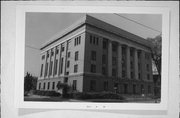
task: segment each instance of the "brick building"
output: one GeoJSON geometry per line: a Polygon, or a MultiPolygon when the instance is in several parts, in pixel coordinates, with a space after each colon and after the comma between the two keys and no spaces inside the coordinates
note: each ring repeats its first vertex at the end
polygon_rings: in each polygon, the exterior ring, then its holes
{"type": "Polygon", "coordinates": [[[153,94],[153,85],[152,66],[151,53],[150,49],[151,47],[151,43],[144,39],[140,37],[116,27],[86,14],[82,19],[79,20],[71,26],[66,29],[62,32],[56,35],[41,47],[41,59],[40,76],[38,80],[37,87],[38,90],[57,90],[56,86],[59,81],[62,83],[67,83],[74,91],[83,92],[92,92],[111,91],[115,91],[119,93],[126,94],[153,94]]]}

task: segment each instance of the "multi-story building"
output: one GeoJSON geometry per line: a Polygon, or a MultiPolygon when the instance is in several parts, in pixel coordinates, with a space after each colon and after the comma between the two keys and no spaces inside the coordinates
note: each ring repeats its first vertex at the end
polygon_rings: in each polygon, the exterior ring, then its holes
{"type": "Polygon", "coordinates": [[[116,27],[93,17],[88,15],[84,17],[71,26],[55,36],[46,43],[41,47],[41,63],[40,76],[38,80],[37,87],[38,90],[57,90],[56,86],[58,82],[65,83],[72,87],[73,91],[84,92],[92,92],[111,91],[115,91],[119,93],[126,94],[153,94],[153,80],[152,71],[151,48],[151,43],[144,39],[140,37],[116,27]]]}

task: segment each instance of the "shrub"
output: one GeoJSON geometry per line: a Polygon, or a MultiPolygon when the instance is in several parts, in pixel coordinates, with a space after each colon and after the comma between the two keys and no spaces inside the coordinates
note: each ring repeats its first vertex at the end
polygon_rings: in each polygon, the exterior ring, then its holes
{"type": "Polygon", "coordinates": [[[115,99],[124,100],[125,98],[121,95],[110,92],[103,92],[99,93],[101,92],[92,93],[88,92],[90,93],[80,92],[76,92],[74,93],[69,93],[69,95],[71,98],[78,99],[115,99]]]}
{"type": "Polygon", "coordinates": [[[56,97],[61,95],[61,94],[55,91],[44,91],[40,90],[36,90],[32,92],[36,95],[47,96],[56,96],[56,97]]]}

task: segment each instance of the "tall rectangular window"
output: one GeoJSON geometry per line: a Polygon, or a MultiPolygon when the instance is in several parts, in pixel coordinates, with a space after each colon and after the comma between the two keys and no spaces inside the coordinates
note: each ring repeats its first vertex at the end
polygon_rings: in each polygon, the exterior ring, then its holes
{"type": "Polygon", "coordinates": [[[152,86],[148,85],[148,94],[152,93],[151,92],[151,87],[152,86]]]}
{"type": "Polygon", "coordinates": [[[48,89],[47,87],[48,91],[50,87],[50,82],[48,82],[48,89]]]}
{"type": "Polygon", "coordinates": [[[91,51],[91,60],[96,61],[96,51],[91,51]]]}
{"type": "Polygon", "coordinates": [[[48,63],[46,63],[45,74],[45,76],[47,76],[48,70],[48,63]]]}
{"type": "Polygon", "coordinates": [[[50,64],[49,75],[52,75],[52,68],[53,62],[51,60],[50,64]]]}
{"type": "Polygon", "coordinates": [[[117,71],[114,67],[112,70],[112,76],[116,77],[117,75],[117,71]]]}
{"type": "Polygon", "coordinates": [[[63,62],[64,58],[61,58],[61,60],[60,71],[61,75],[63,72],[63,62]]]}
{"type": "Polygon", "coordinates": [[[79,36],[79,45],[81,42],[81,36],[79,36]]]}
{"type": "Polygon", "coordinates": [[[46,84],[47,83],[44,83],[43,88],[45,91],[46,84]]]}
{"type": "Polygon", "coordinates": [[[151,75],[147,74],[147,80],[150,80],[150,76],[151,75]]]}
{"type": "Polygon", "coordinates": [[[117,58],[116,57],[112,57],[112,65],[117,65],[117,58]]]}
{"type": "Polygon", "coordinates": [[[56,49],[56,54],[60,53],[59,52],[59,49],[56,49]]]}
{"type": "Polygon", "coordinates": [[[77,90],[77,80],[73,80],[73,85],[72,86],[73,90],[77,90]]]}
{"type": "Polygon", "coordinates": [[[104,39],[103,41],[103,49],[106,49],[107,47],[107,43],[104,39]]]}
{"type": "Polygon", "coordinates": [[[52,87],[53,91],[55,88],[55,82],[53,82],[52,87]]]}
{"type": "Polygon", "coordinates": [[[103,54],[102,57],[102,64],[106,64],[106,55],[103,54]]]}
{"type": "Polygon", "coordinates": [[[68,58],[70,58],[70,52],[68,52],[68,58]]]}
{"type": "Polygon", "coordinates": [[[76,51],[75,54],[75,61],[79,60],[78,59],[78,53],[80,52],[76,51]]]}
{"type": "Polygon", "coordinates": [[[92,36],[92,35],[90,35],[90,42],[92,45],[92,39],[93,41],[92,36]]]}
{"type": "Polygon", "coordinates": [[[70,65],[70,61],[68,59],[67,63],[67,67],[68,69],[70,65]]]}
{"type": "Polygon", "coordinates": [[[41,88],[41,83],[39,83],[39,91],[41,88]]]}
{"type": "Polygon", "coordinates": [[[41,72],[40,76],[42,77],[43,71],[43,64],[41,64],[41,72]]]}
{"type": "Polygon", "coordinates": [[[91,80],[90,83],[90,89],[91,91],[95,91],[96,89],[96,81],[95,80],[91,80]]]}
{"type": "Polygon", "coordinates": [[[92,64],[91,65],[91,71],[92,73],[96,73],[96,65],[92,64]]]}
{"type": "Polygon", "coordinates": [[[78,65],[76,65],[78,64],[74,65],[74,73],[77,73],[78,71],[78,65]]]}
{"type": "Polygon", "coordinates": [[[149,71],[149,64],[146,65],[146,70],[149,71]]]}
{"type": "Polygon", "coordinates": [[[106,75],[106,67],[102,67],[102,74],[105,75],[106,75]]]}
{"type": "Polygon", "coordinates": [[[99,43],[99,39],[100,38],[96,37],[96,45],[100,44],[99,43]]]}
{"type": "Polygon", "coordinates": [[[104,91],[107,91],[108,89],[108,81],[105,81],[104,84],[104,91]]]}
{"type": "Polygon", "coordinates": [[[117,51],[117,45],[116,44],[112,44],[112,51],[115,52],[117,51]]]}
{"type": "Polygon", "coordinates": [[[57,71],[58,59],[55,60],[54,71],[55,76],[57,73],[57,71]]]}
{"type": "Polygon", "coordinates": [[[61,47],[61,52],[63,52],[65,47],[64,46],[63,44],[61,47]]]}

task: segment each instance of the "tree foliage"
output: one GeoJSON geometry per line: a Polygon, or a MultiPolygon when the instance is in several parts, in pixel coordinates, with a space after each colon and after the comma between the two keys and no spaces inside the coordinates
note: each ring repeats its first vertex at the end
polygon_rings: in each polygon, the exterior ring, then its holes
{"type": "Polygon", "coordinates": [[[154,38],[148,38],[147,40],[151,42],[152,44],[152,49],[151,47],[152,54],[152,58],[155,65],[157,69],[159,77],[161,77],[161,60],[162,52],[161,54],[162,44],[162,39],[161,35],[159,35],[154,38]]]}
{"type": "Polygon", "coordinates": [[[35,90],[36,88],[37,81],[37,77],[32,76],[31,74],[27,72],[25,77],[24,78],[24,92],[29,92],[31,90],[35,90]]]}

